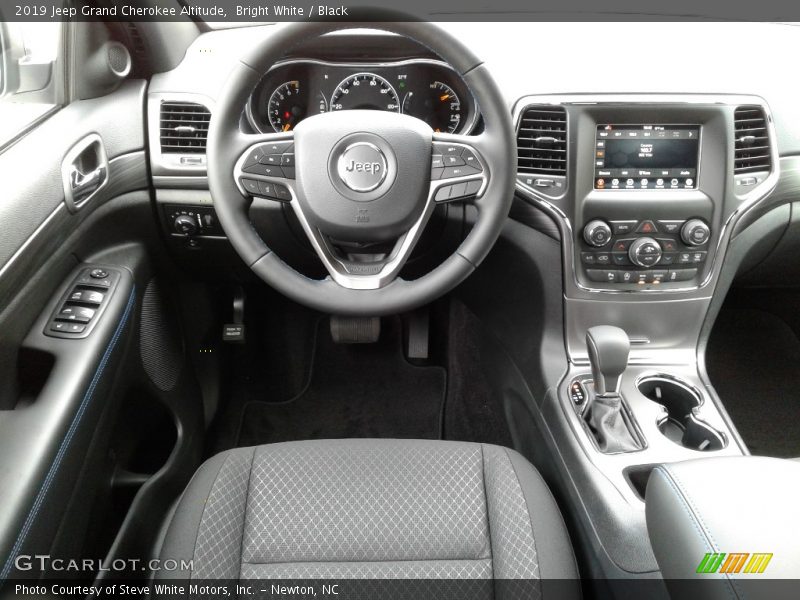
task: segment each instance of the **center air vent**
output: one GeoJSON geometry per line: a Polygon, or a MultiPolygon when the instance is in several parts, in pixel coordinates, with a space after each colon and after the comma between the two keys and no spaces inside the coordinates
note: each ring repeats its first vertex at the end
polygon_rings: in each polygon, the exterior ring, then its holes
{"type": "Polygon", "coordinates": [[[210,111],[202,104],[183,102],[163,102],[161,106],[160,139],[162,153],[205,153],[210,117],[210,111]]]}
{"type": "Polygon", "coordinates": [[[736,109],[734,114],[735,132],[735,157],[734,174],[742,174],[769,171],[771,167],[771,149],[766,116],[762,107],[753,105],[754,106],[741,106],[736,109]]]}
{"type": "Polygon", "coordinates": [[[518,169],[519,173],[561,176],[566,175],[567,151],[567,138],[566,113],[564,107],[553,105],[535,105],[528,107],[522,115],[517,136],[518,158],[518,169]]]}

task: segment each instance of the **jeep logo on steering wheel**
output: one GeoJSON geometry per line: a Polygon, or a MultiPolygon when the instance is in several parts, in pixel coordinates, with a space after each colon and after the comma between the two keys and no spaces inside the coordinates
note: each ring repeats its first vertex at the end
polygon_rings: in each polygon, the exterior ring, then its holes
{"type": "Polygon", "coordinates": [[[367,162],[359,162],[352,160],[345,167],[346,171],[352,172],[353,171],[361,172],[378,173],[382,167],[380,163],[376,162],[369,163],[367,162]]]}
{"type": "Polygon", "coordinates": [[[368,192],[377,188],[385,180],[387,169],[387,161],[382,151],[375,145],[368,142],[357,142],[347,146],[338,158],[337,169],[339,178],[350,189],[357,192],[368,192]]]}

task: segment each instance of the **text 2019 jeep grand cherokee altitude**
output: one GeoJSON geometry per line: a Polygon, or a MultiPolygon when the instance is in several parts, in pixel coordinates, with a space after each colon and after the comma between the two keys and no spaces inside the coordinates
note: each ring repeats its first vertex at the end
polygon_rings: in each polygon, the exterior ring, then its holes
{"type": "Polygon", "coordinates": [[[2,20],[0,198],[0,576],[3,592],[12,596],[343,597],[685,598],[796,597],[800,575],[800,487],[799,316],[800,88],[790,66],[800,50],[800,31],[792,24],[745,22],[648,22],[628,12],[628,22],[534,22],[524,11],[519,22],[478,21],[466,12],[441,25],[378,11],[370,21],[228,22],[235,8],[213,22],[204,2],[66,2],[23,7],[2,20]],[[133,20],[109,11],[148,7],[178,12],[133,20]],[[53,5],[76,10],[52,17],[53,5]]]}

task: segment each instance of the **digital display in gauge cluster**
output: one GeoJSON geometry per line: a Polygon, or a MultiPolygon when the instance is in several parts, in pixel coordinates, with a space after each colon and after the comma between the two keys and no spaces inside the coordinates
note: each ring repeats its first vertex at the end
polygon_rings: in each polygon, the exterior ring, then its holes
{"type": "Polygon", "coordinates": [[[477,119],[477,110],[471,94],[457,74],[444,63],[421,59],[387,64],[336,64],[313,61],[294,61],[280,64],[268,72],[254,91],[248,106],[248,117],[252,126],[262,132],[290,131],[304,118],[329,111],[360,109],[389,111],[410,115],[425,121],[435,132],[466,133],[472,129],[477,119]]]}

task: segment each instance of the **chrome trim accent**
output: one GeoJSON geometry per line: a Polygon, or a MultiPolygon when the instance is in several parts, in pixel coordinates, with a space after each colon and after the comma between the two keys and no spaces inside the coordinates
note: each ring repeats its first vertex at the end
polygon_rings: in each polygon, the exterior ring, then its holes
{"type": "Polygon", "coordinates": [[[189,176],[185,175],[181,176],[177,175],[152,175],[154,187],[158,187],[184,189],[197,189],[208,190],[208,180],[206,175],[189,176]]]}
{"type": "MultiPolygon", "coordinates": [[[[691,105],[706,104],[724,106],[757,105],[762,107],[766,116],[772,154],[772,168],[768,177],[749,192],[739,197],[742,201],[722,226],[708,274],[699,285],[676,288],[646,289],[619,289],[597,288],[584,285],[578,281],[572,224],[564,212],[550,201],[565,197],[570,187],[568,180],[562,195],[550,197],[520,181],[521,173],[517,178],[516,189],[524,197],[533,202],[554,218],[562,235],[562,252],[565,266],[565,278],[572,275],[572,282],[577,289],[595,294],[643,294],[652,295],[665,294],[670,295],[695,291],[707,287],[719,275],[731,232],[737,221],[774,191],[780,176],[780,158],[777,145],[777,136],[771,111],[766,101],[760,96],[716,94],[702,95],[656,94],[568,94],[564,95],[526,95],[516,101],[512,110],[515,128],[518,132],[522,116],[527,108],[534,105],[637,105],[682,104],[691,105]]],[[[574,165],[570,164],[568,152],[567,180],[574,174],[574,165]]],[[[569,140],[569,115],[567,110],[567,134],[569,140]]],[[[669,199],[671,191],[665,190],[664,197],[669,199]]],[[[734,185],[732,173],[730,185],[734,185]]],[[[689,191],[702,192],[698,189],[689,191]]]]}
{"type": "Polygon", "coordinates": [[[265,176],[243,172],[242,167],[248,154],[256,147],[270,142],[287,141],[294,139],[293,133],[258,134],[252,137],[261,139],[250,145],[244,150],[234,166],[233,177],[238,190],[246,197],[251,196],[279,202],[283,201],[251,194],[241,186],[240,177],[282,185],[289,189],[291,196],[289,203],[319,258],[329,273],[332,280],[345,288],[359,290],[379,289],[392,282],[405,264],[422,233],[426,224],[436,205],[435,194],[442,186],[481,179],[481,186],[475,197],[480,198],[485,192],[489,178],[488,168],[481,153],[475,146],[459,141],[450,141],[461,136],[446,134],[435,135],[432,142],[441,142],[468,148],[472,151],[481,163],[483,170],[480,174],[472,174],[456,178],[430,181],[428,194],[422,213],[405,234],[398,239],[387,260],[381,264],[380,271],[374,275],[354,275],[347,272],[344,264],[330,247],[328,240],[320,231],[311,226],[297,199],[296,180],[265,176]]]}
{"type": "MultiPolygon", "coordinates": [[[[469,93],[470,97],[469,110],[467,125],[459,128],[460,132],[453,132],[457,134],[466,135],[473,131],[477,123],[480,113],[476,100],[472,91],[464,81],[462,76],[449,64],[441,60],[420,58],[380,62],[340,62],[306,58],[284,60],[277,62],[262,76],[262,80],[268,76],[272,71],[283,66],[303,63],[334,67],[355,68],[385,68],[398,67],[410,64],[424,64],[433,65],[447,69],[455,75],[462,83],[469,93]]],[[[251,94],[246,105],[245,110],[247,121],[256,132],[264,134],[273,133],[262,131],[253,115],[252,104],[255,94],[251,94]]],[[[398,112],[402,113],[402,98],[398,112]]],[[[331,104],[325,98],[329,108],[331,104]]],[[[262,84],[260,80],[256,87],[262,84]]]]}

